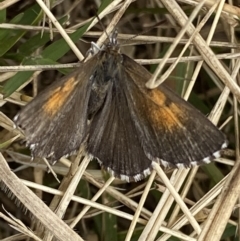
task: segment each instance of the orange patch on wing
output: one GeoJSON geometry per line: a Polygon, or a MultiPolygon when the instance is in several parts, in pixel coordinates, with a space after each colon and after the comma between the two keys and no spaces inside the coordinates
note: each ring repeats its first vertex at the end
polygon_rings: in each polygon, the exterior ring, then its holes
{"type": "Polygon", "coordinates": [[[166,96],[163,93],[163,92],[156,88],[157,89],[150,90],[150,97],[153,102],[160,106],[163,106],[164,105],[166,100],[166,96]]]}
{"type": "Polygon", "coordinates": [[[150,117],[156,127],[160,125],[164,127],[169,131],[173,132],[172,131],[176,130],[176,128],[181,128],[182,124],[180,120],[181,119],[182,121],[183,117],[183,112],[180,107],[176,104],[175,103],[171,103],[167,107],[166,103],[166,99],[165,95],[161,93],[161,95],[154,96],[153,100],[157,105],[152,108],[149,110],[150,114],[150,117]]]}
{"type": "Polygon", "coordinates": [[[68,97],[70,94],[71,96],[72,91],[74,88],[77,82],[73,76],[72,78],[68,79],[66,83],[63,86],[59,87],[54,91],[52,93],[50,97],[43,107],[45,112],[46,112],[50,115],[55,115],[58,110],[60,109],[68,97]]]}

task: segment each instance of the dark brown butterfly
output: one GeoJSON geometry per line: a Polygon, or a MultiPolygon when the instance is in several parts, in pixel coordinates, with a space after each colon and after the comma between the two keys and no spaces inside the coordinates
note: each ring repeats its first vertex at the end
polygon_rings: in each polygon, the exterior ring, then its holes
{"type": "Polygon", "coordinates": [[[152,166],[152,162],[158,162],[164,166],[187,167],[205,162],[206,163],[220,155],[219,151],[227,146],[227,142],[223,133],[216,128],[205,116],[187,102],[180,98],[163,84],[157,88],[152,90],[146,88],[145,84],[150,79],[151,75],[146,69],[127,56],[121,53],[116,38],[116,31],[110,38],[109,43],[100,49],[93,45],[91,51],[93,55],[90,60],[82,63],[81,67],[71,74],[55,82],[23,108],[14,119],[16,126],[22,128],[25,134],[27,142],[32,152],[32,156],[46,158],[53,163],[63,156],[73,153],[84,143],[86,151],[101,162],[102,166],[115,176],[128,181],[138,181],[150,173],[152,166]]]}

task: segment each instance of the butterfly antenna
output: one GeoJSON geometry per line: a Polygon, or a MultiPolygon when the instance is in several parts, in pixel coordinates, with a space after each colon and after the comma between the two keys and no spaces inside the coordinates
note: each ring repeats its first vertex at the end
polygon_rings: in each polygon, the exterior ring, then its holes
{"type": "Polygon", "coordinates": [[[98,14],[96,14],[96,18],[97,18],[103,30],[107,36],[110,42],[111,42],[111,38],[107,32],[105,27],[102,22],[101,19],[100,19],[98,14]]]}

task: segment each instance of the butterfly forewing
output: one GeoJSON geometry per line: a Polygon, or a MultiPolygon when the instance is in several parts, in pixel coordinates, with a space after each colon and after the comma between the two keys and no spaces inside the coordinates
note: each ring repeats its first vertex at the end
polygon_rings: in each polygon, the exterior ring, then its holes
{"type": "Polygon", "coordinates": [[[55,82],[45,90],[42,92],[25,107],[19,113],[16,117],[15,120],[16,125],[22,128],[26,136],[27,144],[31,147],[33,157],[41,157],[48,158],[49,161],[53,162],[59,159],[63,156],[78,150],[86,135],[87,131],[87,116],[88,106],[86,105],[90,96],[91,88],[90,72],[95,68],[97,58],[92,58],[91,61],[82,64],[82,72],[76,71],[60,80],[55,82]]]}
{"type": "Polygon", "coordinates": [[[207,162],[210,158],[218,155],[218,151],[226,145],[226,140],[224,134],[217,129],[206,117],[187,102],[179,97],[163,84],[157,88],[149,91],[145,86],[145,79],[150,79],[151,76],[148,71],[139,65],[133,60],[125,55],[123,63],[128,77],[126,82],[122,81],[122,85],[125,85],[126,95],[128,100],[130,113],[135,122],[136,128],[138,135],[142,140],[142,146],[146,155],[150,156],[151,160],[160,160],[164,165],[187,166],[199,163],[203,160],[207,162]]]}

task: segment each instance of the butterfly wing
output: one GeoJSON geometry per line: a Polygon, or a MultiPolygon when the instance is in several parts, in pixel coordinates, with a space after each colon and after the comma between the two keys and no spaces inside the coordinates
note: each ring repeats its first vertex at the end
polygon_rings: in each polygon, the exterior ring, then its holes
{"type": "Polygon", "coordinates": [[[87,119],[87,105],[91,90],[91,86],[90,75],[97,59],[93,57],[92,59],[82,64],[81,71],[78,70],[60,80],[55,82],[42,92],[20,111],[18,115],[14,118],[16,126],[21,127],[25,134],[27,142],[32,152],[32,156],[46,158],[51,162],[53,162],[70,153],[77,150],[82,142],[86,135],[87,119]]]}
{"type": "MultiPolygon", "coordinates": [[[[112,82],[108,89],[106,98],[102,110],[95,115],[90,126],[89,137],[87,147],[88,152],[98,159],[104,168],[108,170],[113,175],[129,181],[133,179],[136,181],[142,179],[144,171],[145,172],[145,176],[150,173],[151,165],[151,161],[147,158],[141,145],[141,141],[138,136],[135,124],[130,114],[127,100],[120,82],[114,83],[112,82]]],[[[120,77],[119,75],[114,77],[120,77]]]]}
{"type": "Polygon", "coordinates": [[[145,153],[151,160],[159,160],[163,165],[183,166],[188,167],[195,164],[198,164],[203,161],[208,162],[212,159],[219,156],[219,150],[226,146],[226,140],[224,134],[220,131],[199,111],[190,104],[179,97],[164,85],[160,85],[157,89],[149,90],[145,87],[145,79],[150,79],[150,74],[141,66],[131,59],[126,56],[124,62],[128,78],[132,80],[125,83],[129,103],[136,103],[133,105],[129,105],[132,118],[134,118],[137,127],[138,135],[142,140],[142,145],[145,153]]]}
{"type": "Polygon", "coordinates": [[[166,166],[190,166],[202,161],[209,161],[211,156],[217,156],[220,149],[224,146],[225,138],[223,134],[203,115],[188,103],[179,97],[163,85],[151,91],[145,87],[145,81],[151,77],[150,73],[144,68],[128,57],[122,54],[123,60],[113,68],[112,83],[108,90],[106,99],[102,111],[97,113],[93,119],[90,129],[88,144],[88,151],[102,162],[103,167],[107,168],[112,171],[114,175],[126,180],[133,179],[136,181],[141,179],[150,172],[152,161],[160,162],[166,166]]]}

